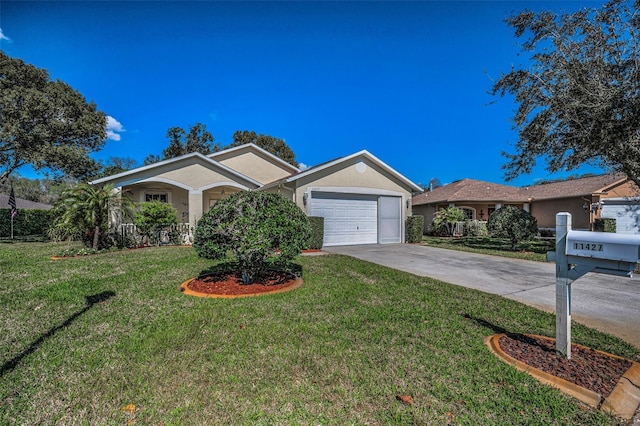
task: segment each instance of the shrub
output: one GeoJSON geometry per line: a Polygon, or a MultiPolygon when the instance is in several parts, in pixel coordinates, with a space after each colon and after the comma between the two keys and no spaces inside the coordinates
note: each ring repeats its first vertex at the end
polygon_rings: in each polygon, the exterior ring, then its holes
{"type": "Polygon", "coordinates": [[[531,214],[514,206],[505,206],[492,213],[487,222],[487,228],[492,237],[509,239],[511,243],[511,250],[515,250],[516,244],[521,241],[525,241],[530,240],[536,237],[538,232],[537,221],[531,214]]]}
{"type": "Polygon", "coordinates": [[[149,238],[157,244],[161,243],[160,232],[165,228],[177,224],[177,213],[175,208],[170,204],[158,201],[142,202],[141,209],[134,215],[134,223],[143,235],[149,238]]]}
{"type": "Polygon", "coordinates": [[[406,218],[406,243],[419,243],[422,239],[424,224],[424,217],[421,215],[413,215],[406,218]]]}
{"type": "Polygon", "coordinates": [[[594,231],[600,232],[604,232],[615,233],[616,231],[616,218],[597,218],[594,222],[594,231]]]}
{"type": "Polygon", "coordinates": [[[487,222],[483,221],[473,220],[469,220],[465,222],[465,232],[464,232],[466,236],[477,237],[484,237],[489,235],[487,228],[487,222]]]}
{"type": "Polygon", "coordinates": [[[270,262],[279,267],[285,266],[308,245],[311,232],[308,218],[296,204],[280,195],[262,192],[238,192],[216,203],[198,222],[195,232],[193,246],[200,257],[217,260],[224,259],[230,251],[237,261],[244,283],[249,283],[258,277],[267,267],[270,262]]]}
{"type": "MultiPolygon", "coordinates": [[[[19,209],[17,215],[14,219],[14,237],[33,236],[46,236],[48,228],[53,218],[53,214],[52,210],[31,209],[19,209]]],[[[0,209],[0,236],[11,236],[11,209],[0,209]]]]}
{"type": "Polygon", "coordinates": [[[454,230],[457,222],[464,222],[467,218],[464,212],[460,209],[456,207],[448,207],[440,210],[435,213],[433,221],[433,228],[436,235],[441,236],[453,236],[454,230]]]}
{"type": "Polygon", "coordinates": [[[324,217],[310,216],[308,218],[310,225],[311,229],[311,233],[308,245],[308,248],[314,250],[319,250],[323,247],[324,227],[324,217]]]}

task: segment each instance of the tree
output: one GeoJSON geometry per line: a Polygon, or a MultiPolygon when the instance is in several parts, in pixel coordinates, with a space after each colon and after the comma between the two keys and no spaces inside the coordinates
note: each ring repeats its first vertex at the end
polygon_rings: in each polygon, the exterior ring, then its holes
{"type": "Polygon", "coordinates": [[[487,224],[487,229],[491,236],[498,238],[505,238],[509,240],[511,244],[511,250],[515,251],[517,243],[533,239],[537,235],[538,231],[537,220],[530,213],[513,206],[505,206],[494,211],[489,218],[487,224]]]}
{"type": "Polygon", "coordinates": [[[236,131],[233,135],[233,141],[227,148],[235,147],[250,143],[254,144],[269,152],[288,163],[296,167],[299,165],[295,158],[295,155],[292,149],[288,146],[284,140],[271,136],[262,134],[258,134],[254,131],[236,131]]]}
{"type": "Polygon", "coordinates": [[[291,261],[309,242],[311,229],[307,217],[295,203],[278,194],[262,192],[242,191],[233,194],[219,201],[199,220],[195,231],[193,247],[200,257],[217,260],[223,259],[231,252],[237,260],[244,284],[254,281],[265,269],[270,261],[280,267],[291,261]]]}
{"type": "Polygon", "coordinates": [[[464,212],[460,208],[454,207],[449,207],[437,211],[434,216],[432,225],[435,233],[439,235],[449,236],[453,236],[456,222],[464,222],[467,218],[464,212]]]}
{"type": "Polygon", "coordinates": [[[177,214],[176,210],[171,204],[159,201],[143,202],[140,209],[134,216],[134,223],[139,229],[142,234],[150,238],[154,237],[158,245],[161,239],[159,235],[163,228],[177,224],[177,214]]]}
{"type": "Polygon", "coordinates": [[[19,59],[9,57],[0,50],[0,182],[5,181],[14,170],[29,163],[36,170],[48,169],[54,172],[61,172],[73,177],[82,179],[95,170],[96,162],[89,157],[89,153],[101,149],[105,144],[107,120],[105,114],[97,110],[93,102],[87,103],[83,96],[61,80],[52,81],[47,71],[26,63],[19,59]]]}
{"type": "Polygon", "coordinates": [[[103,177],[110,176],[127,171],[133,169],[136,165],[136,160],[132,158],[126,157],[110,157],[105,164],[100,163],[101,169],[97,175],[93,176],[93,179],[97,179],[103,177]]]}
{"type": "Polygon", "coordinates": [[[166,136],[169,142],[168,146],[164,149],[161,156],[151,154],[144,159],[144,165],[152,164],[161,161],[177,157],[194,152],[198,152],[204,155],[208,155],[221,150],[220,144],[214,142],[214,138],[212,134],[208,132],[205,125],[201,123],[196,123],[190,127],[188,133],[182,127],[172,127],[167,130],[166,136]]]}
{"type": "Polygon", "coordinates": [[[100,188],[82,183],[64,192],[54,207],[56,218],[50,233],[61,238],[71,235],[83,234],[85,243],[96,251],[108,246],[107,239],[109,215],[109,211],[120,210],[125,217],[132,216],[134,202],[129,198],[115,191],[113,185],[106,185],[100,188]]]}
{"type": "Polygon", "coordinates": [[[507,179],[512,179],[523,173],[529,173],[540,156],[546,157],[547,169],[552,172],[574,169],[585,163],[600,165],[623,173],[640,186],[640,84],[640,1],[611,0],[600,9],[585,9],[574,13],[557,15],[550,12],[535,13],[527,10],[505,20],[514,29],[516,37],[529,36],[522,46],[523,53],[530,55],[530,66],[526,68],[514,68],[495,82],[492,91],[494,95],[513,95],[518,106],[514,116],[514,128],[519,135],[514,154],[503,153],[509,160],[504,167],[507,179]]]}

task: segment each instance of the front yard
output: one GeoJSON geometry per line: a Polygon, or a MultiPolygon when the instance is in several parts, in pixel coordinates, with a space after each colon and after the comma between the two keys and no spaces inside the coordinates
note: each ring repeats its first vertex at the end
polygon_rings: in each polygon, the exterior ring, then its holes
{"type": "Polygon", "coordinates": [[[542,261],[546,261],[546,251],[555,251],[555,238],[539,238],[529,241],[524,241],[517,244],[515,252],[511,250],[509,241],[503,239],[488,237],[461,237],[457,238],[447,237],[423,236],[422,240],[422,244],[435,247],[492,255],[515,258],[526,260],[542,261]]]}
{"type": "MultiPolygon", "coordinates": [[[[204,299],[185,296],[178,291],[179,284],[211,266],[211,262],[198,258],[191,248],[165,247],[125,251],[55,261],[48,258],[63,250],[59,244],[0,244],[0,424],[294,424],[621,424],[614,417],[590,409],[498,360],[483,343],[483,338],[500,330],[554,336],[556,317],[506,299],[336,255],[297,258],[303,268],[305,285],[289,293],[242,299],[204,299]],[[404,405],[395,397],[406,394],[413,396],[413,405],[404,405]]],[[[640,351],[617,339],[574,323],[573,341],[640,361],[640,351]]]]}

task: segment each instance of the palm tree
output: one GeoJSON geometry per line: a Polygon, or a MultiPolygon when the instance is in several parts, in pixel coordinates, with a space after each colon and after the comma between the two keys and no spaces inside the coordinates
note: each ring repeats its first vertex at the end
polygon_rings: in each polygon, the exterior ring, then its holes
{"type": "Polygon", "coordinates": [[[109,211],[120,210],[124,216],[132,216],[133,209],[135,204],[131,199],[114,190],[114,185],[106,185],[100,188],[85,184],[79,184],[63,193],[55,208],[59,212],[53,228],[64,229],[67,234],[72,234],[75,229],[92,237],[91,247],[96,251],[99,247],[100,237],[107,234],[109,218],[109,211]]]}

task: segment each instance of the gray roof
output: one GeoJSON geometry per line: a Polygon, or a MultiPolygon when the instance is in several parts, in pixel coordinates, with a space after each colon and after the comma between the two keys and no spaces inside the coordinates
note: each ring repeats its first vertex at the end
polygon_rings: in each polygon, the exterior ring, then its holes
{"type": "MultiPolygon", "coordinates": [[[[51,205],[41,203],[23,199],[16,197],[15,199],[16,203],[16,207],[18,210],[23,209],[34,209],[49,210],[54,207],[51,205]]],[[[0,194],[0,209],[6,209],[10,208],[9,203],[9,195],[0,194]]]]}

